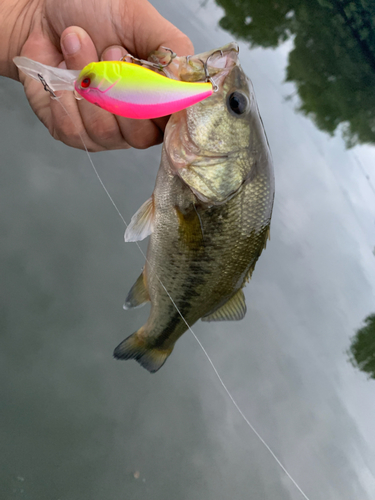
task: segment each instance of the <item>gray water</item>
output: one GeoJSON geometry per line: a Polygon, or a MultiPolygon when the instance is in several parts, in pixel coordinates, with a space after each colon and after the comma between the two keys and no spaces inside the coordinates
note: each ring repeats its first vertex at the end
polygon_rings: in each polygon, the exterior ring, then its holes
{"type": "MultiPolygon", "coordinates": [[[[21,85],[3,78],[0,82],[1,169],[0,174],[1,287],[0,316],[0,499],[5,500],[177,500],[299,500],[303,498],[233,407],[192,335],[187,332],[178,342],[172,356],[157,374],[151,375],[134,362],[119,362],[112,359],[112,349],[145,322],[149,308],[123,312],[123,300],[144,264],[137,246],[123,242],[124,227],[98,182],[85,154],[54,141],[29,109],[21,85]]],[[[240,43],[240,54],[243,67],[252,80],[274,157],[276,181],[276,196],[270,241],[245,292],[249,310],[242,323],[198,323],[193,327],[240,407],[311,500],[373,500],[375,496],[375,383],[347,362],[350,340],[366,316],[375,311],[375,243],[374,146],[360,146],[347,150],[339,133],[332,138],[317,130],[311,121],[296,112],[294,104],[284,98],[295,91],[293,85],[283,83],[290,41],[275,50],[251,49],[240,43]]],[[[151,194],[160,159],[160,146],[146,151],[127,150],[92,155],[107,188],[127,221],[151,194]]],[[[153,1],[160,12],[189,35],[198,53],[224,44],[233,38],[216,25],[223,12],[212,2],[153,1]]]]}

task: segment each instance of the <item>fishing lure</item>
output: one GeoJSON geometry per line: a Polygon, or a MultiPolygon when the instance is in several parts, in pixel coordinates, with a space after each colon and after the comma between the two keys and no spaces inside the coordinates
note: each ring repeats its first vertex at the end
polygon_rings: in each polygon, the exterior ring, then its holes
{"type": "MultiPolygon", "coordinates": [[[[46,89],[53,93],[59,90],[67,90],[74,91],[86,100],[116,115],[138,119],[151,119],[169,115],[184,109],[209,97],[216,90],[208,77],[206,82],[187,82],[171,79],[148,68],[132,62],[120,61],[106,61],[90,63],[80,71],[56,68],[42,64],[25,57],[17,57],[13,59],[17,67],[27,75],[42,82],[46,89]]],[[[162,69],[162,66],[148,64],[156,69],[162,69]]]]}

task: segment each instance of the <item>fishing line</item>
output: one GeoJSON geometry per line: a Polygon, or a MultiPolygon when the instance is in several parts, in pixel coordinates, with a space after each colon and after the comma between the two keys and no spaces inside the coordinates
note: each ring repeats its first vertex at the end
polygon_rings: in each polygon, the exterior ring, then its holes
{"type": "MultiPolygon", "coordinates": [[[[243,412],[227,387],[219,373],[214,363],[201,342],[188,323],[180,311],[177,305],[157,274],[157,279],[171,301],[176,310],[195,339],[209,362],[217,378],[236,409],[242,418],[258,439],[265,447],[282,470],[303,497],[306,500],[311,500],[309,498],[288,471],[271,448],[255,428],[243,412]]],[[[57,100],[71,121],[78,133],[90,162],[92,168],[96,176],[117,213],[127,229],[128,225],[117,206],[102,180],[95,166],[84,140],[82,135],[77,126],[74,122],[68,111],[59,98],[53,97],[56,101],[57,100]]],[[[147,263],[151,266],[150,262],[138,242],[135,242],[139,250],[147,263]]]]}
{"type": "Polygon", "coordinates": [[[362,173],[366,179],[369,185],[369,186],[375,196],[375,188],[371,181],[370,177],[368,173],[365,169],[362,163],[359,159],[355,153],[353,153],[353,156],[356,162],[362,173]]]}

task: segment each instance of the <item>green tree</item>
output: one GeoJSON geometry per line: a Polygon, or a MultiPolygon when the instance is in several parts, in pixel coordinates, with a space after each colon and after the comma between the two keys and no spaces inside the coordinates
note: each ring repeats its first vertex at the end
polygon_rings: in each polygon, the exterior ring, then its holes
{"type": "Polygon", "coordinates": [[[364,321],[365,325],[357,331],[356,335],[352,338],[351,345],[348,351],[350,361],[354,367],[366,373],[369,378],[375,379],[375,314],[371,314],[364,321]]]}
{"type": "Polygon", "coordinates": [[[341,124],[343,136],[348,147],[361,143],[375,143],[375,0],[215,0],[226,12],[219,24],[239,38],[248,41],[252,46],[275,47],[289,38],[293,37],[294,47],[289,56],[286,80],[295,83],[300,99],[299,110],[307,116],[311,117],[319,128],[332,135],[341,124]]]}

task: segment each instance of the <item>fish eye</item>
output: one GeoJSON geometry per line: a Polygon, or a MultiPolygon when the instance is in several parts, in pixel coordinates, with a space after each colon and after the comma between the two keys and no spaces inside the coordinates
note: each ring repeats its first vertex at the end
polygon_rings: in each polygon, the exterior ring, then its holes
{"type": "Polygon", "coordinates": [[[231,111],[237,115],[241,115],[246,111],[248,107],[249,101],[246,95],[240,92],[236,91],[229,95],[228,102],[229,107],[231,111]]]}
{"type": "Polygon", "coordinates": [[[87,88],[89,87],[91,83],[91,79],[89,77],[85,77],[81,82],[80,84],[81,88],[87,88]]]}

